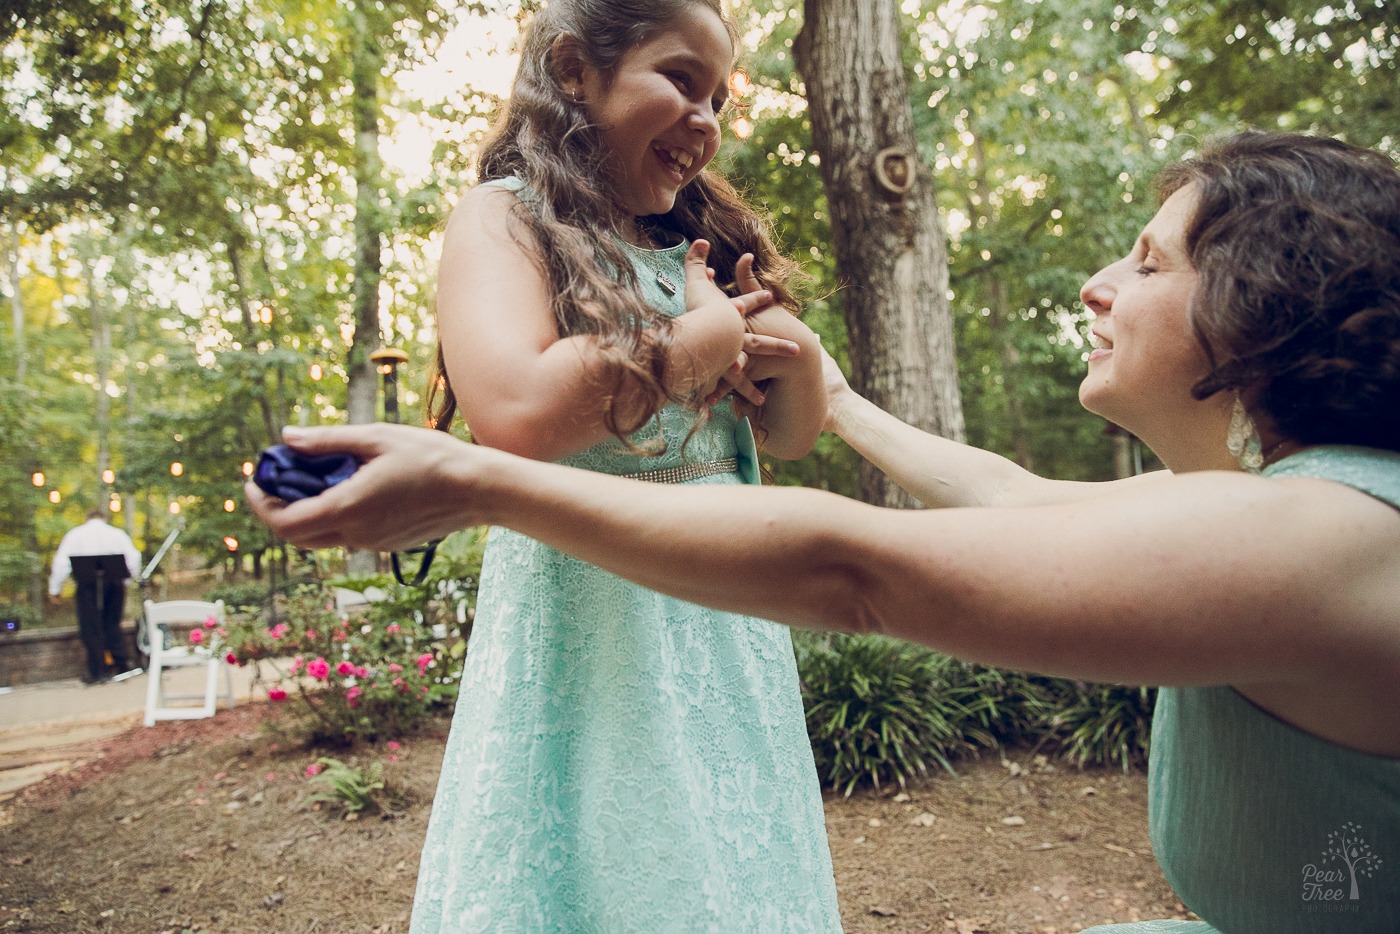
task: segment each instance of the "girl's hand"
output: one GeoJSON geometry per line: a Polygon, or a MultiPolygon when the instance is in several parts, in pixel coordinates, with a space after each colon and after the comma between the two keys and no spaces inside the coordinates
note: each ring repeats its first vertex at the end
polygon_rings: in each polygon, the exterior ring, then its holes
{"type": "Polygon", "coordinates": [[[713,406],[732,389],[755,405],[763,405],[764,395],[745,374],[745,368],[754,356],[790,356],[799,352],[796,344],[779,336],[751,333],[745,322],[749,316],[772,306],[772,294],[761,286],[752,273],[752,254],[746,254],[741,258],[736,268],[736,280],[742,293],[739,297],[730,299],[714,283],[715,272],[705,265],[709,249],[708,241],[695,240],[686,255],[686,313],[706,313],[719,306],[718,302],[728,302],[739,314],[739,322],[745,330],[740,351],[735,361],[716,377],[716,381],[701,398],[704,405],[713,406]]]}
{"type": "Polygon", "coordinates": [[[734,299],[728,296],[713,282],[713,271],[706,266],[710,244],[702,239],[693,241],[687,252],[685,260],[685,279],[686,315],[701,313],[723,314],[722,309],[728,308],[731,315],[737,314],[736,323],[742,327],[746,316],[771,304],[773,299],[772,293],[760,287],[750,274],[746,279],[753,286],[734,299]]]}
{"type": "MultiPolygon", "coordinates": [[[[755,356],[792,357],[802,352],[800,346],[794,341],[780,336],[758,333],[749,320],[753,315],[775,306],[769,305],[754,309],[745,315],[746,333],[743,349],[735,362],[725,372],[705,403],[712,407],[732,390],[754,406],[764,405],[766,397],[762,389],[756,386],[747,369],[755,356]]],[[[735,272],[737,287],[746,294],[761,291],[761,285],[753,274],[754,255],[746,252],[737,262],[735,272]]],[[[715,272],[709,269],[712,280],[715,272]]]]}

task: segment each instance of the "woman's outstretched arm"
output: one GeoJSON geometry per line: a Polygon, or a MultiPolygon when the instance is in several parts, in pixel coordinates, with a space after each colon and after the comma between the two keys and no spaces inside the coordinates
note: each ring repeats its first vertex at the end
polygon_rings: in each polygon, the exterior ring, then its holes
{"type": "Polygon", "coordinates": [[[356,476],[320,496],[283,507],[250,487],[249,500],[274,532],[299,545],[402,549],[474,524],[505,525],[644,585],[698,603],[805,627],[887,633],[974,661],[1094,680],[1152,684],[1328,684],[1332,693],[1353,691],[1400,672],[1400,521],[1390,507],[1346,487],[1320,480],[1269,480],[1226,472],[1193,473],[1076,502],[1033,507],[901,511],[880,509],[814,490],[648,484],[525,460],[420,429],[382,426],[301,429],[288,440],[308,452],[349,451],[365,462],[356,476]]]}

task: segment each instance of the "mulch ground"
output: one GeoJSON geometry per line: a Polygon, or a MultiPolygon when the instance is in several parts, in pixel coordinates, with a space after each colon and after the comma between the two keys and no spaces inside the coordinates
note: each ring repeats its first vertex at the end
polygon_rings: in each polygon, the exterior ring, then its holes
{"type": "MultiPolygon", "coordinates": [[[[268,731],[269,707],[253,703],[205,720],[165,722],[94,743],[74,766],[0,802],[0,930],[31,932],[404,932],[407,928],[419,853],[441,760],[447,722],[439,721],[392,753],[384,747],[330,753],[351,762],[385,759],[393,812],[347,821],[337,809],[308,800],[318,788],[303,772],[318,754],[268,731]]],[[[853,932],[1069,932],[1105,922],[1188,916],[1155,865],[1146,836],[1146,777],[1113,770],[1078,770],[1026,752],[961,763],[957,778],[940,774],[907,789],[826,797],[829,834],[845,928],[853,932]]]]}

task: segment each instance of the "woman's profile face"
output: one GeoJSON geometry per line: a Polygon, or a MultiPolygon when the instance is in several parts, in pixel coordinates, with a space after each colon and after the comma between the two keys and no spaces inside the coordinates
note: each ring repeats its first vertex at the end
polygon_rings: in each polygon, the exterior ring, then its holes
{"type": "Polygon", "coordinates": [[[1137,434],[1151,445],[1153,437],[1176,429],[1177,420],[1195,411],[1201,404],[1191,396],[1191,387],[1208,372],[1207,359],[1189,323],[1188,308],[1199,277],[1185,253],[1184,233],[1198,200],[1194,186],[1188,185],[1173,193],[1143,230],[1129,255],[1097,272],[1081,289],[1081,299],[1094,317],[1090,330],[1093,348],[1088,360],[1088,371],[1080,387],[1080,399],[1085,408],[1137,434]]]}

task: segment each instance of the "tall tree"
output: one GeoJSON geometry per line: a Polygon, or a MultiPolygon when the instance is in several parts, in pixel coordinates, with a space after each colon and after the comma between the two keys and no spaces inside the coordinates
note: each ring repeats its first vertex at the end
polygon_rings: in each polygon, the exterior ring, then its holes
{"type": "MultiPolygon", "coordinates": [[[[932,176],[918,155],[902,53],[907,33],[895,0],[805,0],[803,25],[795,46],[798,69],[805,84],[813,135],[830,212],[834,254],[849,337],[854,387],[867,398],[911,424],[946,437],[962,439],[964,430],[948,296],[947,242],[937,209],[932,176]]],[[[873,504],[910,506],[916,502],[870,465],[862,465],[862,497],[873,504]]]]}

